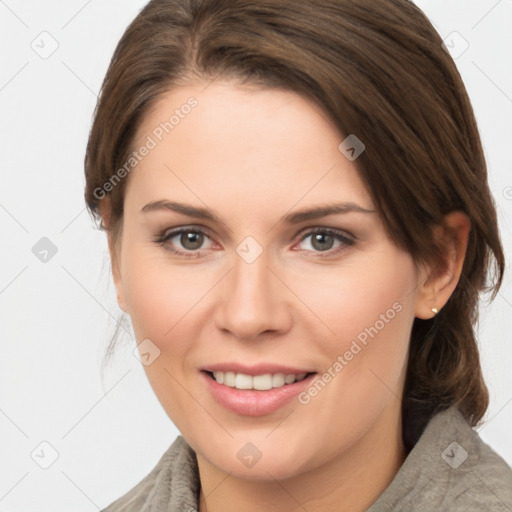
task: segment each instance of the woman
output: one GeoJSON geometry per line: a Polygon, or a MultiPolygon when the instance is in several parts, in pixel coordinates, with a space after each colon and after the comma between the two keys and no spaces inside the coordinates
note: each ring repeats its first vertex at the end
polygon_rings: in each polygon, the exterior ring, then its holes
{"type": "Polygon", "coordinates": [[[86,202],[106,229],[119,305],[130,317],[148,379],[166,412],[182,434],[143,481],[105,510],[112,512],[149,510],[250,511],[512,510],[512,470],[474,431],[488,407],[488,393],[482,377],[474,329],[479,291],[500,289],[504,260],[482,149],[471,106],[456,67],[424,14],[408,0],[259,1],[255,0],[155,0],[143,9],[120,40],[103,85],[86,153],[86,202]]]}

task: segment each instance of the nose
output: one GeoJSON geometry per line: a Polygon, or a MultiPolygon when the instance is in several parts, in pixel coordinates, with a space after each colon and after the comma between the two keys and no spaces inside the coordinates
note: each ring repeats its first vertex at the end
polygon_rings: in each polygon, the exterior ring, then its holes
{"type": "Polygon", "coordinates": [[[290,329],[292,322],[291,308],[287,301],[286,289],[282,282],[277,278],[275,269],[269,270],[269,263],[264,253],[255,261],[249,264],[237,255],[235,255],[234,267],[225,278],[219,291],[220,296],[215,316],[217,327],[241,340],[252,341],[262,337],[285,332],[290,329]]]}

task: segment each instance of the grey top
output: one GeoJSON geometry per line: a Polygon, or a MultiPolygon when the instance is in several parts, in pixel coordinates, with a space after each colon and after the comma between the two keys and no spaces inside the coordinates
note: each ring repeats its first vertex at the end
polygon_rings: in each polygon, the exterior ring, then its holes
{"type": "MultiPolygon", "coordinates": [[[[456,407],[452,407],[432,417],[421,436],[390,484],[366,512],[466,512],[470,511],[501,512],[512,512],[512,470],[502,458],[488,446],[470,426],[456,407]]],[[[197,512],[200,485],[195,454],[183,437],[179,436],[165,453],[152,471],[138,484],[125,495],[106,508],[104,512],[197,512]]]]}

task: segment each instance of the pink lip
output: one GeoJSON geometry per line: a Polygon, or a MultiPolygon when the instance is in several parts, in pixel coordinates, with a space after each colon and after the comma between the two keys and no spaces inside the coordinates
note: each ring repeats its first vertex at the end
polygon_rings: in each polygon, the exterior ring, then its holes
{"type": "MultiPolygon", "coordinates": [[[[309,375],[301,381],[264,391],[254,390],[240,390],[217,383],[206,371],[201,371],[200,375],[209,391],[217,402],[222,406],[227,409],[238,414],[248,416],[262,416],[273,413],[288,403],[308,386],[315,377],[316,374],[309,375]]],[[[249,369],[253,373],[249,373],[247,368],[244,371],[240,370],[240,373],[245,373],[249,375],[254,375],[268,373],[306,373],[303,371],[285,369],[275,370],[276,367],[272,367],[272,371],[256,371],[253,367],[249,369]]],[[[228,368],[233,368],[232,364],[228,368]]],[[[219,369],[214,371],[224,371],[219,369]]]]}
{"type": "Polygon", "coordinates": [[[241,373],[252,376],[268,374],[284,373],[285,374],[296,374],[316,372],[312,369],[296,368],[280,365],[261,363],[257,365],[249,366],[234,362],[232,363],[225,363],[213,364],[203,368],[204,371],[213,372],[217,371],[241,373]]]}

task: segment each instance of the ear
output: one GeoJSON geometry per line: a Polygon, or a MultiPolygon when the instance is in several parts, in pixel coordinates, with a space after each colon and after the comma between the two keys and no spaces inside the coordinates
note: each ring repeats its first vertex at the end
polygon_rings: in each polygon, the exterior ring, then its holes
{"type": "Polygon", "coordinates": [[[423,267],[420,272],[419,289],[417,295],[416,309],[415,316],[422,319],[428,319],[434,317],[436,313],[433,309],[441,310],[453,293],[460,278],[466,253],[471,223],[467,215],[459,211],[455,211],[445,216],[442,225],[434,227],[434,235],[445,250],[445,264],[441,267],[429,268],[423,267]]]}
{"type": "Polygon", "coordinates": [[[111,223],[111,207],[109,198],[105,197],[100,201],[98,209],[102,220],[102,225],[106,232],[112,271],[113,280],[116,290],[118,306],[126,313],[128,313],[124,292],[120,269],[120,244],[121,230],[117,230],[116,234],[111,223]]]}

